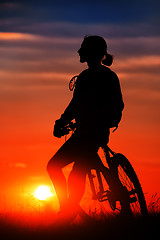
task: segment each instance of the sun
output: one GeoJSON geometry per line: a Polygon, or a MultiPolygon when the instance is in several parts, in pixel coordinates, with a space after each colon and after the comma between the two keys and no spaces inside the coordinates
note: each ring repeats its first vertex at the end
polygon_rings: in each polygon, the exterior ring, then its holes
{"type": "Polygon", "coordinates": [[[52,194],[50,187],[45,185],[42,185],[40,186],[36,189],[34,193],[34,197],[40,200],[46,200],[48,198],[53,196],[53,192],[52,194]]]}

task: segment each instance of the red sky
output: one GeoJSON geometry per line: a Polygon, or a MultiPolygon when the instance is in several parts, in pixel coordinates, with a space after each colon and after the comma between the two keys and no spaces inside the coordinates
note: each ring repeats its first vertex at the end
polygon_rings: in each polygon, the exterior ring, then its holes
{"type": "Polygon", "coordinates": [[[80,64],[77,52],[85,34],[97,34],[103,36],[108,44],[108,52],[114,55],[115,60],[112,68],[119,76],[123,94],[125,105],[122,121],[117,131],[110,136],[109,146],[115,151],[123,153],[130,161],[136,170],[148,199],[156,192],[160,194],[159,184],[160,180],[160,155],[159,151],[160,133],[159,123],[160,119],[160,57],[159,14],[158,7],[154,9],[148,2],[136,1],[118,5],[120,1],[114,0],[107,5],[105,0],[91,5],[88,0],[78,5],[70,0],[71,5],[63,1],[63,10],[59,3],[52,3],[52,6],[44,5],[41,0],[37,6],[35,0],[25,4],[17,0],[16,2],[0,3],[0,94],[0,124],[1,128],[0,149],[0,164],[1,188],[0,203],[2,210],[16,208],[18,204],[25,201],[25,197],[33,193],[37,186],[44,184],[51,185],[46,169],[47,162],[64,142],[64,139],[57,139],[52,136],[54,122],[62,113],[72,97],[72,93],[68,89],[68,83],[71,77],[78,74],[88,66],[80,64]],[[83,11],[83,17],[79,17],[83,11]]]}

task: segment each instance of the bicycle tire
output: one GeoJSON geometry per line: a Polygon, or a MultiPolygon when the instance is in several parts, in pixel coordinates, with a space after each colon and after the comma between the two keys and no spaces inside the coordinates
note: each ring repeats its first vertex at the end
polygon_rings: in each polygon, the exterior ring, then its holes
{"type": "MultiPolygon", "coordinates": [[[[132,166],[128,160],[125,156],[119,153],[114,155],[112,158],[112,165],[114,173],[114,174],[118,174],[119,179],[122,184],[127,190],[131,194],[128,194],[128,199],[129,199],[134,202],[130,202],[128,201],[125,205],[129,204],[133,215],[136,215],[147,216],[148,214],[146,203],[142,188],[140,184],[139,180],[132,166]]],[[[113,211],[113,209],[110,202],[107,200],[110,200],[106,198],[106,200],[101,202],[97,200],[91,200],[92,196],[92,192],[91,189],[88,198],[86,196],[86,201],[84,201],[85,196],[84,198],[83,196],[83,200],[81,204],[81,216],[87,218],[86,216],[102,218],[108,214],[116,215],[121,213],[122,207],[121,209],[122,201],[123,200],[116,200],[116,207],[113,211]]],[[[110,192],[110,188],[107,181],[106,180],[105,173],[103,170],[103,175],[101,171],[101,173],[103,180],[103,185],[105,189],[106,192],[110,192]]],[[[96,188],[96,192],[100,191],[99,190],[98,182],[94,182],[96,188]]],[[[92,170],[94,176],[96,170],[92,170]]],[[[127,215],[127,211],[125,212],[123,213],[127,215]]],[[[97,179],[95,176],[95,181],[97,181],[97,179]]],[[[88,191],[89,193],[89,189],[88,187],[88,191]]],[[[108,174],[107,172],[106,175],[108,174]]]]}
{"type": "Polygon", "coordinates": [[[142,188],[136,173],[131,164],[126,157],[122,154],[118,153],[113,156],[114,159],[113,160],[116,165],[118,176],[123,186],[127,188],[128,192],[130,192],[130,206],[133,213],[135,215],[147,216],[148,214],[147,206],[142,188]]]}

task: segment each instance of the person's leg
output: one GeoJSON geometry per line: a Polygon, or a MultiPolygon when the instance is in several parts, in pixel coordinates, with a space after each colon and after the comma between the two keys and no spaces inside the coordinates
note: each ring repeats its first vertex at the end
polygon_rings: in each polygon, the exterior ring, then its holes
{"type": "MultiPolygon", "coordinates": [[[[60,209],[62,209],[67,199],[67,191],[66,180],[61,168],[59,166],[55,166],[53,163],[52,167],[50,163],[47,167],[47,170],[54,187],[60,206],[60,209]]],[[[54,161],[54,156],[53,158],[49,161],[54,161]]]]}
{"type": "Polygon", "coordinates": [[[61,210],[64,206],[66,202],[67,198],[67,186],[65,177],[62,171],[62,169],[73,161],[72,151],[74,143],[73,144],[72,137],[58,150],[58,151],[51,159],[48,163],[47,166],[47,170],[52,182],[54,187],[59,201],[60,206],[61,210]]]}
{"type": "Polygon", "coordinates": [[[69,199],[69,203],[72,205],[77,206],[80,202],[80,201],[83,196],[85,191],[86,177],[87,172],[86,169],[81,166],[76,162],[75,162],[72,170],[69,175],[68,180],[68,185],[69,199]]]}
{"type": "Polygon", "coordinates": [[[85,191],[86,178],[87,172],[88,174],[89,169],[93,168],[97,168],[102,166],[102,163],[100,158],[97,153],[98,148],[94,146],[90,147],[91,146],[85,147],[88,145],[82,144],[81,147],[77,153],[77,155],[71,172],[70,173],[68,180],[68,184],[69,200],[72,205],[79,205],[80,202],[83,196],[85,191]]]}
{"type": "Polygon", "coordinates": [[[84,193],[85,189],[85,182],[86,176],[88,169],[88,165],[93,166],[93,164],[98,163],[102,164],[100,159],[97,153],[98,149],[98,145],[95,141],[96,137],[89,134],[88,135],[84,134],[75,133],[59,150],[53,157],[49,162],[47,166],[47,170],[52,181],[61,207],[62,209],[67,199],[67,191],[66,180],[62,171],[62,168],[74,161],[75,163],[73,168],[70,174],[68,182],[69,198],[78,203],[79,203],[84,193]],[[78,187],[78,194],[77,191],[77,185],[78,187]]]}

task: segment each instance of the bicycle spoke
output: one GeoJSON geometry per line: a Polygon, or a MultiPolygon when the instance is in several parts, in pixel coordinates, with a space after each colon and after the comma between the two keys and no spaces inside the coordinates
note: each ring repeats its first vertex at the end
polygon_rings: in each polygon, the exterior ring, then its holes
{"type": "Polygon", "coordinates": [[[141,209],[137,193],[137,190],[136,190],[134,185],[130,177],[127,175],[126,170],[126,169],[119,165],[118,168],[118,170],[119,178],[123,186],[125,186],[130,194],[131,199],[132,201],[132,197],[134,201],[130,203],[130,206],[132,211],[135,215],[137,214],[141,214],[141,209]]]}

